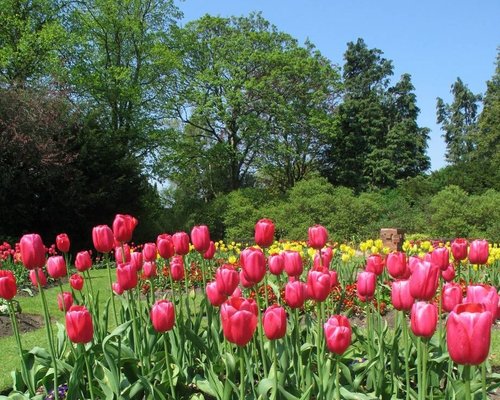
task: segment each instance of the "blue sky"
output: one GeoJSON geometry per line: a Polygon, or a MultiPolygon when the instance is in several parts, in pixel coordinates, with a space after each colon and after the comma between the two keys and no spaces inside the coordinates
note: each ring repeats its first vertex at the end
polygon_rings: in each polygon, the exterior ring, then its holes
{"type": "Polygon", "coordinates": [[[500,0],[467,1],[463,0],[422,0],[418,1],[392,0],[186,0],[177,3],[184,15],[183,23],[198,18],[205,14],[225,16],[246,15],[253,11],[261,11],[264,17],[283,31],[292,35],[302,43],[308,37],[323,54],[336,64],[342,65],[347,42],[363,38],[369,48],[378,48],[384,52],[384,57],[393,61],[395,81],[404,73],[411,74],[420,110],[419,125],[431,128],[428,153],[434,170],[444,167],[445,146],[435,115],[436,97],[441,97],[447,102],[451,101],[450,86],[459,76],[474,93],[484,93],[487,81],[494,73],[497,48],[500,44],[500,0]]]}

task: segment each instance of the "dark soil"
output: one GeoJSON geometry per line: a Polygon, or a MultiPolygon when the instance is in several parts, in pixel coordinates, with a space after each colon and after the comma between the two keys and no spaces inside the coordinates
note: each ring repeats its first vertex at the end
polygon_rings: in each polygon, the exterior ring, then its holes
{"type": "MultiPolygon", "coordinates": [[[[17,313],[16,316],[17,321],[20,332],[23,333],[31,331],[38,329],[43,326],[43,318],[41,315],[21,313],[17,313]]],[[[0,315],[0,337],[8,336],[13,334],[11,320],[9,316],[5,315],[0,315]]]]}

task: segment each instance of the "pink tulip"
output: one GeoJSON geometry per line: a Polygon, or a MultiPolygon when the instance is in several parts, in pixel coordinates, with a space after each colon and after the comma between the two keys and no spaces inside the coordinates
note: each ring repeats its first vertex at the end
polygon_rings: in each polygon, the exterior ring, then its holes
{"type": "Polygon", "coordinates": [[[63,277],[67,275],[66,263],[64,257],[60,256],[52,256],[47,259],[46,265],[48,274],[54,279],[58,279],[63,277]]]}
{"type": "Polygon", "coordinates": [[[486,264],[488,259],[489,253],[489,246],[487,240],[475,240],[471,242],[469,250],[469,262],[472,264],[486,264]]]}
{"type": "Polygon", "coordinates": [[[468,248],[468,242],[466,239],[460,238],[456,238],[451,244],[451,250],[454,260],[459,261],[465,260],[467,258],[468,248]]]}
{"type": "Polygon", "coordinates": [[[398,279],[402,277],[406,274],[407,268],[408,270],[406,259],[406,253],[397,251],[387,255],[386,265],[387,263],[387,269],[389,273],[394,279],[398,279]]]}
{"type": "Polygon", "coordinates": [[[68,236],[66,233],[62,233],[56,236],[56,246],[58,250],[64,253],[68,252],[70,248],[70,241],[68,236]]]}
{"type": "Polygon", "coordinates": [[[328,349],[332,352],[336,354],[341,355],[345,352],[351,343],[352,329],[348,319],[344,316],[340,315],[332,315],[324,325],[324,332],[328,349]]]}
{"type": "Polygon", "coordinates": [[[46,251],[40,235],[36,234],[27,234],[22,236],[19,245],[20,249],[21,259],[25,267],[30,270],[43,267],[46,261],[45,256],[46,251]]]}
{"type": "Polygon", "coordinates": [[[129,242],[132,238],[133,232],[138,223],[137,219],[129,215],[117,214],[114,219],[112,229],[113,227],[113,232],[115,239],[119,242],[129,242]]]}
{"type": "Polygon", "coordinates": [[[300,276],[303,271],[303,264],[301,255],[299,252],[291,250],[285,250],[282,254],[284,261],[284,267],[285,271],[288,276],[300,276]]]}
{"type": "Polygon", "coordinates": [[[432,337],[436,329],[438,316],[437,307],[433,303],[429,303],[422,301],[418,301],[413,304],[411,311],[411,328],[414,334],[417,336],[428,338],[432,337]]]}
{"type": "Polygon", "coordinates": [[[275,227],[273,222],[269,219],[261,219],[256,223],[255,228],[255,243],[261,247],[269,247],[273,243],[274,239],[275,227]]]}
{"type": "Polygon", "coordinates": [[[221,305],[220,313],[223,331],[223,333],[227,340],[241,347],[246,345],[252,338],[257,326],[258,321],[257,316],[258,315],[257,306],[253,299],[247,299],[240,297],[230,297],[226,302],[221,305]]]}
{"type": "Polygon", "coordinates": [[[283,272],[284,268],[284,260],[281,254],[272,254],[268,256],[268,264],[270,273],[277,276],[281,274],[283,272]]]}
{"type": "Polygon", "coordinates": [[[411,310],[412,306],[415,301],[410,292],[410,284],[409,280],[397,280],[392,283],[391,296],[391,300],[393,305],[395,309],[407,311],[411,310]]]}
{"type": "Polygon", "coordinates": [[[210,245],[210,233],[208,227],[205,225],[201,225],[192,227],[191,236],[191,241],[194,247],[197,251],[201,253],[205,253],[208,249],[210,245]]]}
{"type": "Polygon", "coordinates": [[[157,255],[157,248],[155,243],[145,243],[143,247],[142,253],[144,261],[147,261],[152,262],[156,261],[157,255]]]}
{"type": "Polygon", "coordinates": [[[157,276],[157,271],[156,264],[157,263],[148,261],[143,264],[143,275],[145,279],[151,279],[157,276]]]}
{"type": "Polygon", "coordinates": [[[209,247],[208,248],[203,255],[203,258],[209,260],[213,259],[216,250],[215,245],[213,241],[210,241],[209,247]]]}
{"type": "Polygon", "coordinates": [[[371,300],[374,296],[376,285],[376,274],[372,272],[367,271],[363,271],[358,274],[357,283],[357,295],[360,300],[365,302],[371,300]]]}
{"type": "Polygon", "coordinates": [[[175,309],[173,303],[165,299],[161,300],[157,300],[152,307],[150,317],[154,328],[156,332],[164,333],[172,329],[175,323],[175,309]]]}
{"type": "Polygon", "coordinates": [[[136,271],[140,271],[142,269],[143,265],[143,253],[141,252],[132,252],[130,255],[130,264],[133,265],[136,270],[136,271]]]}
{"type": "Polygon", "coordinates": [[[287,324],[285,309],[277,305],[273,305],[268,307],[264,313],[262,323],[263,329],[266,336],[269,340],[275,340],[285,337],[287,324]]]}
{"type": "Polygon", "coordinates": [[[167,234],[161,234],[157,237],[157,241],[156,243],[158,252],[162,258],[167,259],[171,257],[175,254],[174,245],[172,238],[172,236],[167,234]]]}
{"type": "Polygon", "coordinates": [[[41,268],[36,268],[38,269],[32,269],[29,274],[30,280],[32,284],[34,287],[38,287],[37,279],[37,275],[41,286],[44,287],[47,285],[47,280],[46,276],[41,268]]]}
{"type": "Polygon", "coordinates": [[[189,253],[189,245],[190,243],[188,234],[184,232],[178,232],[173,235],[172,236],[172,240],[174,245],[175,253],[178,255],[185,255],[189,253]]]}
{"type": "Polygon", "coordinates": [[[494,322],[496,316],[498,304],[500,300],[496,289],[489,285],[481,284],[483,285],[471,285],[467,287],[466,298],[463,303],[476,303],[483,304],[487,310],[491,313],[494,322]]]}
{"type": "Polygon", "coordinates": [[[451,312],[458,304],[462,303],[462,290],[459,284],[455,283],[447,283],[443,286],[441,299],[442,301],[442,309],[447,312],[451,312]]]}
{"type": "Polygon", "coordinates": [[[447,269],[441,271],[441,275],[443,279],[447,282],[451,282],[455,277],[455,269],[453,265],[453,264],[450,263],[447,269]]]}
{"type": "Polygon", "coordinates": [[[87,251],[82,251],[77,253],[75,260],[75,265],[76,269],[80,272],[84,272],[92,267],[92,260],[89,252],[87,251]]]}
{"type": "Polygon", "coordinates": [[[238,285],[239,283],[239,275],[232,265],[228,264],[224,264],[216,270],[215,279],[217,283],[217,287],[220,292],[228,296],[232,294],[238,285]]]}
{"type": "Polygon", "coordinates": [[[429,262],[421,261],[423,262],[418,263],[415,268],[409,279],[410,281],[410,290],[413,297],[418,300],[429,300],[433,298],[437,289],[440,270],[438,266],[429,262]]]}
{"type": "Polygon", "coordinates": [[[433,250],[431,254],[431,262],[436,265],[441,269],[439,270],[445,270],[448,268],[449,262],[449,252],[447,248],[445,247],[438,247],[433,250]]]}
{"type": "Polygon", "coordinates": [[[73,304],[73,298],[71,293],[69,292],[64,292],[61,294],[60,292],[57,296],[57,301],[59,310],[62,311],[67,312],[73,304]]]}
{"type": "Polygon", "coordinates": [[[92,233],[92,237],[94,246],[97,251],[101,253],[107,253],[111,251],[114,247],[114,239],[113,232],[109,226],[105,225],[100,225],[93,228],[92,233]]]}
{"type": "Polygon", "coordinates": [[[306,284],[298,280],[293,281],[289,282],[285,285],[285,300],[288,305],[292,308],[300,308],[303,306],[306,296],[306,284]]]}
{"type": "Polygon", "coordinates": [[[227,300],[227,296],[219,291],[217,285],[216,281],[215,281],[208,283],[205,289],[209,302],[214,306],[219,306],[227,300]]]}
{"type": "Polygon", "coordinates": [[[366,265],[365,271],[374,273],[378,276],[382,274],[385,265],[384,260],[379,254],[373,254],[368,257],[366,265]]]}
{"type": "Polygon", "coordinates": [[[263,279],[266,272],[266,260],[264,255],[261,249],[254,247],[249,247],[242,251],[240,255],[240,259],[242,264],[242,268],[244,272],[246,279],[250,281],[255,283],[259,283],[263,279]]]}
{"type": "Polygon", "coordinates": [[[319,250],[325,246],[328,239],[328,233],[325,227],[321,225],[316,225],[308,228],[308,245],[313,248],[319,250]]]}
{"type": "Polygon", "coordinates": [[[325,301],[329,294],[332,286],[330,274],[327,269],[326,271],[310,270],[308,274],[307,281],[307,286],[312,299],[318,302],[322,302],[325,301]]]}

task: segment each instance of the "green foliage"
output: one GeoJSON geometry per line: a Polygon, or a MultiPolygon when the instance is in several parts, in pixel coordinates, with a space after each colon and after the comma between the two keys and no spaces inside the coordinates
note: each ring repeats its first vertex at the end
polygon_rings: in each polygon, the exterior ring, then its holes
{"type": "Polygon", "coordinates": [[[467,214],[470,206],[468,196],[466,192],[457,186],[448,186],[435,195],[431,200],[429,205],[430,221],[430,228],[433,233],[439,237],[445,238],[462,237],[468,237],[470,233],[470,227],[467,221],[467,214]]]}

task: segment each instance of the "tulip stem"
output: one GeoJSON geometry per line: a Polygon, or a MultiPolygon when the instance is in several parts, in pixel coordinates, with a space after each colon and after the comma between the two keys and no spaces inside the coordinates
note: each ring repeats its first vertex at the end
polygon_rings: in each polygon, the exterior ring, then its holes
{"type": "Polygon", "coordinates": [[[239,399],[241,400],[245,400],[245,379],[244,352],[244,347],[240,346],[242,347],[239,347],[240,363],[240,374],[239,399]]]}
{"type": "Polygon", "coordinates": [[[129,312],[132,320],[133,340],[133,347],[137,355],[139,355],[141,362],[141,371],[144,372],[144,361],[141,356],[142,356],[142,352],[140,346],[140,339],[138,334],[137,321],[137,312],[135,308],[134,300],[133,296],[132,289],[127,291],[128,296],[129,308],[129,312]]]}
{"type": "Polygon", "coordinates": [[[471,394],[470,379],[471,381],[470,372],[470,365],[465,365],[463,371],[463,379],[465,387],[465,400],[471,400],[471,394]]]}
{"type": "MultiPolygon", "coordinates": [[[[116,308],[115,301],[115,296],[112,285],[111,269],[109,259],[109,255],[105,252],[104,257],[104,258],[108,274],[108,277],[109,285],[111,292],[111,299],[114,317],[115,325],[116,326],[118,325],[118,321],[116,308]]],[[[122,254],[125,258],[123,242],[122,245],[122,254]]],[[[88,276],[90,282],[90,273],[88,276]]],[[[92,288],[92,292],[93,294],[93,290],[92,288]]]]}
{"type": "Polygon", "coordinates": [[[29,378],[28,372],[27,370],[26,361],[23,355],[23,351],[21,339],[19,334],[19,330],[16,317],[15,316],[15,312],[14,308],[12,304],[12,300],[8,300],[8,307],[11,319],[12,329],[14,333],[18,348],[22,364],[21,363],[22,372],[22,376],[25,383],[28,388],[31,397],[35,397],[35,391],[29,378]]]}
{"type": "Polygon", "coordinates": [[[56,355],[55,348],[53,342],[53,337],[52,328],[49,315],[48,308],[45,296],[40,280],[39,275],[37,269],[35,274],[39,291],[41,297],[43,310],[44,310],[44,316],[46,328],[47,336],[49,344],[50,351],[52,358],[54,373],[54,389],[53,391],[55,400],[59,399],[58,398],[58,373],[56,355]]]}
{"type": "Polygon", "coordinates": [[[317,301],[317,335],[316,339],[317,355],[317,366],[318,378],[319,378],[318,382],[320,382],[318,390],[318,398],[322,398],[323,394],[323,380],[322,382],[323,375],[321,359],[322,354],[321,349],[322,327],[321,308],[321,303],[317,301]]]}
{"type": "Polygon", "coordinates": [[[274,388],[272,400],[276,400],[278,391],[278,365],[277,352],[275,340],[272,340],[271,343],[273,356],[274,366],[274,377],[273,384],[274,388]]]}
{"type": "Polygon", "coordinates": [[[300,341],[300,322],[298,308],[294,308],[295,324],[295,343],[296,353],[298,364],[297,363],[298,368],[297,372],[298,386],[301,391],[302,388],[302,372],[301,374],[302,368],[302,361],[300,349],[301,348],[300,341]]]}
{"type": "Polygon", "coordinates": [[[88,355],[85,349],[85,345],[84,344],[80,344],[80,348],[82,352],[83,353],[87,371],[87,379],[89,387],[91,400],[94,400],[94,396],[92,378],[92,371],[89,364],[88,355]]]}
{"type": "Polygon", "coordinates": [[[486,365],[484,361],[481,365],[481,374],[482,392],[482,396],[483,400],[486,400],[487,398],[486,378],[486,365]]]}
{"type": "Polygon", "coordinates": [[[336,391],[335,389],[336,396],[336,400],[340,400],[340,368],[339,363],[340,355],[337,355],[335,358],[335,362],[336,382],[335,387],[336,385],[336,391]]]}
{"type": "Polygon", "coordinates": [[[408,339],[409,335],[407,322],[405,316],[404,311],[401,311],[402,319],[403,334],[404,352],[405,367],[406,387],[406,400],[410,400],[410,382],[409,361],[409,346],[408,339]]]}
{"type": "Polygon", "coordinates": [[[258,325],[259,343],[261,355],[262,362],[264,371],[264,375],[267,376],[268,374],[266,355],[264,351],[264,338],[262,324],[261,307],[261,303],[260,298],[259,291],[257,288],[256,292],[255,290],[257,303],[258,313],[258,325]]]}
{"type": "Polygon", "coordinates": [[[422,395],[422,399],[424,400],[426,399],[427,391],[427,354],[428,348],[427,343],[427,339],[423,338],[421,339],[422,345],[422,391],[423,391],[422,395]]]}
{"type": "Polygon", "coordinates": [[[164,343],[165,359],[167,375],[168,380],[172,397],[174,399],[176,399],[175,390],[171,374],[170,360],[169,353],[167,347],[167,336],[166,331],[163,336],[164,336],[164,343]]]}
{"type": "Polygon", "coordinates": [[[438,302],[438,328],[439,348],[442,349],[443,347],[443,336],[442,317],[442,307],[443,295],[443,291],[442,286],[443,288],[443,283],[441,277],[439,277],[439,289],[440,299],[438,302]]]}

